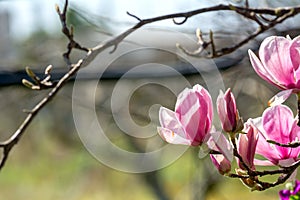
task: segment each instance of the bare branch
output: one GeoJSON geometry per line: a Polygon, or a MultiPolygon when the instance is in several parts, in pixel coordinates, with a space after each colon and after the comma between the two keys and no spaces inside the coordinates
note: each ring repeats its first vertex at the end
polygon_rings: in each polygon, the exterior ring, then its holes
{"type": "Polygon", "coordinates": [[[272,140],[268,140],[266,141],[272,144],[274,144],[281,147],[285,147],[296,148],[300,146],[300,142],[294,142],[286,144],[282,144],[272,140]]]}
{"type": "MultiPolygon", "coordinates": [[[[200,47],[196,50],[194,54],[179,45],[180,49],[184,51],[186,54],[197,57],[203,57],[214,58],[223,56],[232,53],[259,35],[270,29],[278,24],[282,23],[285,20],[294,16],[300,12],[299,7],[291,8],[280,8],[272,10],[273,9],[257,9],[249,8],[246,4],[246,7],[237,7],[229,4],[228,8],[240,15],[248,19],[253,21],[259,25],[255,32],[236,44],[232,46],[219,49],[215,49],[215,45],[212,39],[212,31],[210,31],[210,40],[203,45],[207,44],[211,45],[212,52],[207,56],[199,54],[199,49],[201,49],[201,52],[208,47],[206,46],[202,46],[200,43],[200,47]],[[267,19],[263,16],[264,14],[274,16],[274,19],[267,19]],[[260,18],[257,17],[259,14],[260,18]],[[265,22],[266,24],[262,23],[265,22]]],[[[226,7],[221,10],[227,10],[226,7]]]]}
{"type": "Polygon", "coordinates": [[[81,50],[87,52],[89,51],[89,49],[80,45],[79,43],[74,40],[74,30],[73,26],[70,26],[70,28],[68,28],[66,20],[67,18],[66,16],[68,8],[68,0],[65,1],[65,5],[63,11],[64,12],[61,12],[58,5],[55,6],[58,15],[59,15],[62,27],[62,31],[64,34],[69,40],[69,42],[67,46],[67,52],[64,53],[63,56],[66,63],[70,66],[72,65],[72,62],[70,60],[70,55],[72,51],[73,48],[81,50]]]}
{"type": "Polygon", "coordinates": [[[249,187],[253,190],[255,190],[262,191],[281,184],[285,182],[299,166],[300,165],[300,161],[296,162],[292,165],[287,167],[279,166],[281,168],[276,170],[271,170],[259,171],[251,169],[244,161],[242,157],[238,152],[235,137],[231,137],[231,144],[232,142],[234,156],[238,158],[241,164],[244,168],[245,170],[240,169],[236,170],[237,174],[230,173],[226,175],[231,178],[239,178],[249,187]],[[279,175],[279,176],[276,181],[272,182],[272,183],[260,180],[259,177],[269,176],[270,175],[279,175]]]}
{"type": "Polygon", "coordinates": [[[131,12],[126,12],[127,14],[128,15],[138,20],[139,22],[142,21],[140,18],[135,15],[130,13],[131,12]]]}
{"type": "Polygon", "coordinates": [[[249,8],[249,4],[248,0],[246,0],[245,3],[245,7],[248,8],[249,8]]]}

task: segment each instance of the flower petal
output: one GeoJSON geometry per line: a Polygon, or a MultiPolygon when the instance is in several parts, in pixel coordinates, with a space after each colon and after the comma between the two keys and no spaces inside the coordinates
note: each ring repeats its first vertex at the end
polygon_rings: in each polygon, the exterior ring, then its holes
{"type": "Polygon", "coordinates": [[[220,174],[224,175],[224,174],[229,172],[231,169],[231,162],[226,159],[223,155],[219,155],[217,154],[215,155],[210,155],[210,159],[211,157],[212,162],[218,170],[220,174]]]}
{"type": "Polygon", "coordinates": [[[261,62],[265,67],[265,68],[268,72],[273,78],[275,80],[282,84],[282,85],[287,86],[294,84],[295,86],[295,80],[293,76],[292,75],[294,71],[293,65],[291,60],[290,53],[289,48],[290,50],[291,41],[288,39],[284,37],[275,36],[271,36],[271,37],[266,38],[262,43],[259,50],[259,55],[261,62]]]}
{"type": "Polygon", "coordinates": [[[266,160],[254,159],[254,163],[255,165],[264,166],[274,166],[274,163],[268,160],[266,160]]]}
{"type": "MultiPolygon", "coordinates": [[[[197,95],[199,99],[203,99],[205,101],[205,105],[202,106],[206,106],[206,113],[203,113],[202,116],[204,119],[206,118],[204,129],[204,132],[207,133],[211,130],[213,117],[213,106],[211,97],[207,90],[200,85],[198,84],[196,84],[193,88],[193,89],[197,95]]],[[[201,125],[198,126],[201,127],[201,125]]],[[[201,123],[203,122],[198,122],[201,123]]],[[[202,107],[201,109],[203,109],[202,107]]]]}
{"type": "MultiPolygon", "coordinates": [[[[295,122],[293,130],[290,135],[290,141],[293,142],[299,142],[300,136],[300,128],[295,122]]],[[[298,158],[298,157],[300,153],[300,147],[296,147],[298,148],[291,148],[290,154],[289,156],[293,158],[298,158]]]]}
{"type": "Polygon", "coordinates": [[[298,138],[300,128],[296,125],[296,121],[293,116],[293,114],[289,107],[282,105],[275,105],[277,106],[270,107],[265,110],[262,117],[262,127],[259,128],[259,133],[262,137],[258,141],[256,151],[256,153],[262,155],[276,165],[277,165],[283,160],[289,159],[291,158],[295,160],[299,155],[300,148],[295,148],[281,147],[277,145],[268,143],[267,140],[277,141],[278,143],[287,144],[294,141],[298,138]]]}
{"type": "Polygon", "coordinates": [[[295,181],[294,194],[297,194],[300,190],[300,181],[298,180],[295,181]]]}
{"type": "Polygon", "coordinates": [[[279,105],[285,102],[289,97],[292,94],[293,90],[294,89],[290,89],[288,90],[284,90],[278,93],[274,96],[268,101],[268,105],[271,106],[279,105]]]}
{"type": "Polygon", "coordinates": [[[166,128],[176,133],[180,136],[184,138],[186,137],[185,135],[185,131],[181,124],[177,118],[175,113],[172,111],[164,107],[161,107],[159,111],[159,119],[160,123],[163,128],[166,128]]]}
{"type": "Polygon", "coordinates": [[[226,137],[220,132],[213,132],[209,134],[211,135],[211,137],[208,141],[207,143],[209,148],[213,150],[219,151],[225,158],[231,162],[233,159],[233,150],[231,145],[226,137]]]}
{"type": "Polygon", "coordinates": [[[280,88],[281,89],[287,89],[281,85],[270,73],[267,68],[267,67],[264,66],[256,55],[250,50],[248,50],[249,57],[253,68],[258,75],[265,80],[271,84],[280,88]]]}
{"type": "Polygon", "coordinates": [[[282,190],[279,192],[280,200],[289,200],[291,195],[291,191],[286,189],[284,190],[282,190]]]}
{"type": "MultiPolygon", "coordinates": [[[[291,142],[289,137],[293,127],[295,120],[292,111],[287,106],[283,105],[278,105],[269,108],[264,111],[262,118],[263,127],[267,135],[267,138],[274,141],[285,144],[291,142]]],[[[288,148],[283,148],[286,149],[288,148]]]]}
{"type": "MultiPolygon", "coordinates": [[[[248,167],[252,169],[256,168],[255,167],[253,163],[256,149],[257,144],[258,140],[258,131],[256,127],[254,125],[250,124],[249,123],[248,130],[245,132],[248,134],[240,134],[238,140],[238,151],[241,156],[242,156],[243,160],[248,167]]],[[[239,162],[238,163],[241,169],[245,169],[243,165],[239,162]]]]}
{"type": "Polygon", "coordinates": [[[237,126],[237,120],[239,119],[238,112],[236,108],[236,104],[235,99],[229,88],[225,93],[224,95],[222,91],[221,90],[217,99],[217,110],[222,126],[223,130],[227,132],[234,132],[237,126]]]}
{"type": "Polygon", "coordinates": [[[206,125],[208,125],[207,128],[208,129],[210,130],[212,122],[213,114],[213,105],[211,97],[207,90],[200,85],[198,84],[196,84],[193,88],[193,89],[196,93],[196,95],[197,93],[199,98],[201,96],[206,101],[208,109],[208,113],[207,117],[209,124],[206,125]]]}
{"type": "Polygon", "coordinates": [[[290,47],[290,56],[293,66],[293,67],[295,71],[299,69],[300,63],[300,51],[299,53],[300,47],[300,36],[297,37],[293,39],[291,44],[290,47]]]}
{"type": "Polygon", "coordinates": [[[186,89],[178,95],[177,102],[176,101],[175,111],[178,117],[180,122],[184,128],[186,133],[186,138],[192,141],[194,145],[202,143],[206,135],[209,131],[211,127],[211,119],[210,119],[212,111],[211,99],[209,94],[203,87],[199,85],[195,85],[192,89],[186,89]]]}
{"type": "Polygon", "coordinates": [[[159,134],[163,140],[164,140],[169,143],[174,144],[191,145],[191,141],[184,138],[170,130],[166,128],[160,127],[157,128],[159,134]]]}
{"type": "Polygon", "coordinates": [[[290,47],[290,55],[292,62],[294,70],[294,76],[296,83],[296,88],[300,88],[300,55],[299,48],[300,50],[300,36],[294,38],[290,47]]]}

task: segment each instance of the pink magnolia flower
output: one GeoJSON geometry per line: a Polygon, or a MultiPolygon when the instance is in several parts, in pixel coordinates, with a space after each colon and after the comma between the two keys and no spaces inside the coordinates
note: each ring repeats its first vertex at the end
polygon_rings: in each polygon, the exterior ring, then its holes
{"type": "Polygon", "coordinates": [[[251,63],[254,69],[258,75],[268,82],[284,90],[288,89],[292,89],[296,92],[300,91],[300,55],[299,51],[300,45],[300,35],[292,40],[289,38],[274,36],[270,36],[265,39],[262,43],[259,49],[259,58],[250,50],[248,51],[250,58],[251,63]]]}
{"type": "Polygon", "coordinates": [[[234,97],[230,89],[230,87],[225,93],[225,95],[221,90],[217,100],[217,109],[218,113],[222,126],[223,130],[227,132],[234,132],[242,129],[242,125],[240,117],[236,107],[236,102],[234,97]]]}
{"type": "Polygon", "coordinates": [[[219,172],[219,173],[223,175],[231,171],[231,163],[233,159],[233,149],[227,138],[220,132],[211,132],[209,140],[207,142],[209,149],[219,152],[221,154],[210,154],[210,159],[211,157],[212,162],[219,172]]]}
{"type": "Polygon", "coordinates": [[[199,85],[195,85],[192,89],[185,88],[178,96],[174,112],[164,107],[161,107],[159,113],[159,120],[162,127],[158,127],[158,132],[163,139],[169,143],[176,144],[181,144],[195,146],[201,145],[207,137],[210,131],[212,123],[213,112],[212,101],[210,96],[206,89],[199,85]]]}
{"type": "Polygon", "coordinates": [[[277,145],[267,142],[267,140],[275,141],[282,144],[286,144],[294,142],[299,141],[300,131],[300,127],[297,126],[297,121],[294,117],[292,112],[290,108],[284,105],[276,105],[266,109],[261,117],[256,124],[259,131],[259,138],[256,149],[256,153],[261,155],[268,159],[271,162],[267,162],[256,160],[256,164],[261,165],[273,164],[276,165],[287,166],[292,164],[299,159],[298,158],[300,151],[300,147],[295,148],[285,147],[281,147],[277,145]]]}
{"type": "MultiPolygon", "coordinates": [[[[239,134],[238,143],[238,152],[241,156],[243,158],[244,164],[246,164],[250,169],[255,170],[254,159],[256,148],[257,143],[258,139],[258,130],[252,123],[250,119],[245,125],[244,132],[247,134],[239,134]]],[[[238,164],[241,169],[245,170],[245,168],[240,161],[241,160],[238,160],[238,164]]]]}

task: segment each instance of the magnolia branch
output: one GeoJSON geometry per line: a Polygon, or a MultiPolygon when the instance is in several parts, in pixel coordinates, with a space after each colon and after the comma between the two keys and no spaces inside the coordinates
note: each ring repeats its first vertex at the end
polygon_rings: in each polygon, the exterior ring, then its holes
{"type": "MultiPolygon", "coordinates": [[[[238,152],[237,146],[236,143],[236,138],[231,136],[230,140],[233,147],[233,153],[235,157],[239,160],[241,164],[245,169],[246,170],[238,169],[237,168],[236,173],[230,173],[226,174],[227,177],[232,178],[238,178],[242,180],[245,184],[253,190],[255,190],[262,191],[281,184],[287,181],[288,179],[292,174],[299,166],[300,165],[300,161],[297,162],[290,166],[285,167],[281,166],[280,169],[275,170],[271,170],[259,171],[251,169],[244,161],[242,157],[238,152]],[[259,177],[269,176],[270,175],[279,175],[276,181],[272,182],[272,183],[259,180],[259,177]]],[[[219,154],[219,152],[211,151],[210,154],[219,154]]],[[[291,147],[289,146],[284,146],[287,147],[291,147]]]]}
{"type": "Polygon", "coordinates": [[[254,21],[258,22],[257,16],[270,15],[276,17],[272,20],[269,20],[267,25],[260,24],[260,27],[252,34],[240,42],[230,47],[225,47],[218,50],[215,49],[215,45],[213,41],[213,31],[210,32],[210,41],[205,41],[202,36],[202,33],[197,31],[198,42],[200,45],[199,49],[194,52],[190,52],[180,45],[176,45],[187,54],[193,56],[199,56],[199,54],[211,44],[212,51],[209,58],[214,58],[229,54],[233,52],[253,39],[260,34],[281,23],[287,19],[292,17],[300,13],[300,6],[296,7],[288,8],[264,9],[253,8],[245,7],[241,7],[230,5],[221,5],[216,6],[194,10],[193,11],[171,14],[152,18],[146,19],[142,19],[135,15],[127,12],[128,15],[138,20],[138,23],[134,26],[121,34],[115,38],[104,44],[100,44],[92,49],[93,54],[96,55],[101,52],[108,47],[112,46],[115,48],[110,52],[114,52],[120,42],[126,37],[137,29],[147,24],[165,20],[172,19],[176,25],[180,25],[186,22],[190,18],[196,15],[209,12],[220,11],[231,11],[243,16],[254,21]],[[183,18],[183,21],[175,21],[179,18],[183,18]]]}
{"type": "Polygon", "coordinates": [[[296,148],[300,146],[300,142],[294,142],[286,144],[282,144],[272,140],[267,140],[268,143],[269,141],[269,143],[277,145],[277,146],[286,147],[296,148]]]}
{"type": "Polygon", "coordinates": [[[55,8],[60,18],[61,23],[62,27],[62,32],[69,40],[69,42],[67,48],[67,52],[64,53],[63,56],[65,60],[68,65],[71,65],[70,59],[70,55],[72,51],[72,49],[78,49],[87,52],[89,51],[89,49],[85,47],[82,47],[79,43],[74,40],[74,29],[72,25],[71,25],[69,29],[67,26],[67,21],[66,23],[67,17],[66,17],[68,5],[68,0],[66,0],[63,12],[61,12],[59,6],[57,5],[56,4],[55,8]]]}
{"type": "MultiPolygon", "coordinates": [[[[201,57],[214,58],[223,56],[231,53],[235,51],[259,35],[265,32],[275,26],[281,23],[287,19],[294,16],[300,12],[299,8],[294,8],[278,10],[278,12],[272,12],[272,10],[266,9],[251,9],[247,7],[243,8],[244,7],[235,7],[229,6],[234,11],[245,18],[253,21],[258,24],[258,28],[254,32],[244,39],[236,44],[231,46],[218,49],[215,48],[215,44],[213,38],[213,33],[214,32],[210,31],[209,36],[209,40],[205,41],[203,37],[202,33],[199,28],[196,33],[198,40],[199,47],[194,51],[190,51],[185,48],[179,44],[176,46],[181,49],[185,54],[196,57],[201,57]],[[208,46],[211,46],[211,50],[209,51],[207,56],[203,56],[203,50],[207,50],[208,46]],[[264,14],[273,16],[275,18],[269,21],[263,16],[264,14]]],[[[184,22],[188,19],[186,18],[182,21],[184,22]]],[[[179,22],[175,24],[180,24],[179,22]]]]}
{"type": "Polygon", "coordinates": [[[165,15],[157,17],[145,19],[140,18],[132,14],[128,13],[128,15],[134,18],[139,22],[116,37],[106,42],[103,42],[93,48],[82,47],[74,38],[74,34],[73,27],[68,28],[67,23],[66,15],[68,7],[68,0],[66,0],[62,12],[57,5],[56,9],[62,25],[62,31],[69,41],[67,48],[67,52],[63,54],[64,59],[69,67],[69,71],[60,79],[57,81],[51,81],[51,66],[48,66],[45,70],[45,74],[46,78],[42,79],[37,77],[28,67],[26,71],[33,82],[24,79],[23,84],[31,88],[39,90],[51,88],[48,94],[30,110],[26,110],[27,116],[21,124],[8,140],[0,142],[0,146],[3,150],[3,155],[0,164],[0,170],[2,169],[6,162],[11,150],[18,142],[34,118],[39,112],[44,107],[49,103],[66,83],[73,76],[82,68],[88,65],[92,62],[97,55],[109,47],[113,47],[112,52],[117,48],[119,43],[123,41],[126,37],[144,25],[164,20],[172,19],[176,25],[180,25],[184,23],[191,17],[204,13],[218,11],[230,11],[243,16],[256,22],[260,25],[260,28],[246,39],[232,46],[219,49],[216,49],[213,40],[213,32],[210,33],[210,41],[205,42],[199,32],[197,36],[202,42],[200,48],[206,49],[211,44],[212,51],[210,57],[218,57],[230,53],[234,51],[261,33],[295,15],[300,12],[300,6],[291,8],[264,9],[250,8],[246,2],[245,8],[231,5],[219,5],[206,8],[197,9],[192,11],[165,15]],[[74,65],[70,60],[70,55],[73,49],[78,49],[86,52],[86,56],[78,61],[74,65]],[[262,19],[264,19],[263,15],[270,15],[275,17],[274,19],[269,21],[264,25],[258,18],[260,15],[262,19]],[[181,22],[177,20],[182,19],[181,22]]]}

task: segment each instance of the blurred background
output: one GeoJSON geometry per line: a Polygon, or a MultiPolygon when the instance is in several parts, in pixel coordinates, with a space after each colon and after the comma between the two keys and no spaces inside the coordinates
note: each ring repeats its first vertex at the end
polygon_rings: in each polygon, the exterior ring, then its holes
{"type": "MultiPolygon", "coordinates": [[[[197,49],[195,33],[196,28],[200,28],[207,39],[209,30],[213,30],[215,34],[216,46],[223,47],[236,43],[255,31],[256,25],[251,22],[229,12],[214,12],[200,15],[190,19],[182,26],[174,25],[171,20],[151,24],[137,31],[120,44],[116,52],[111,55],[108,50],[100,55],[67,84],[59,93],[37,116],[11,154],[6,165],[0,174],[0,198],[9,200],[26,199],[66,199],[75,200],[98,199],[164,199],[177,199],[181,200],[200,199],[214,200],[219,199],[278,199],[278,191],[285,186],[281,186],[262,192],[251,192],[238,180],[225,178],[218,174],[208,158],[199,159],[198,148],[188,148],[182,155],[168,163],[162,160],[172,156],[172,152],[163,156],[158,170],[141,173],[130,173],[130,169],[125,167],[126,158],[114,158],[114,153],[107,150],[107,155],[118,167],[112,167],[108,162],[101,162],[99,155],[84,142],[86,135],[91,136],[90,130],[82,131],[82,127],[89,127],[90,120],[87,111],[94,111],[105,136],[113,145],[128,152],[141,153],[156,151],[167,145],[157,136],[158,110],[160,105],[173,109],[179,92],[186,87],[199,84],[209,89],[215,103],[219,90],[230,87],[235,95],[240,113],[245,120],[259,116],[267,106],[267,102],[278,90],[264,82],[254,73],[247,55],[247,49],[257,50],[262,39],[269,35],[289,35],[293,38],[300,33],[299,15],[288,20],[262,35],[232,54],[213,60],[188,57],[175,47],[178,42],[189,50],[197,49]]],[[[66,50],[67,41],[60,31],[60,22],[54,8],[55,2],[62,8],[64,1],[14,0],[0,0],[0,139],[5,141],[17,128],[26,116],[21,110],[32,108],[49,91],[33,91],[21,85],[22,78],[27,78],[24,69],[27,65],[37,72],[42,72],[45,67],[52,63],[54,69],[53,78],[57,80],[67,69],[61,54],[66,50]]],[[[75,26],[75,37],[83,46],[92,47],[119,34],[134,24],[136,20],[126,15],[126,11],[144,18],[215,5],[220,3],[244,5],[245,1],[197,0],[147,1],[95,0],[86,1],[78,0],[70,0],[70,9],[68,13],[68,23],[75,26]]],[[[265,0],[265,1],[249,1],[251,7],[264,7],[293,6],[298,5],[300,1],[265,0]]],[[[71,58],[74,62],[85,54],[75,51],[71,58]]],[[[286,103],[295,110],[295,98],[293,97],[286,103]]],[[[216,116],[215,117],[215,127],[220,127],[216,116]]],[[[173,145],[174,152],[182,147],[173,145]]],[[[95,149],[102,150],[100,154],[106,150],[103,146],[95,149]]]]}

